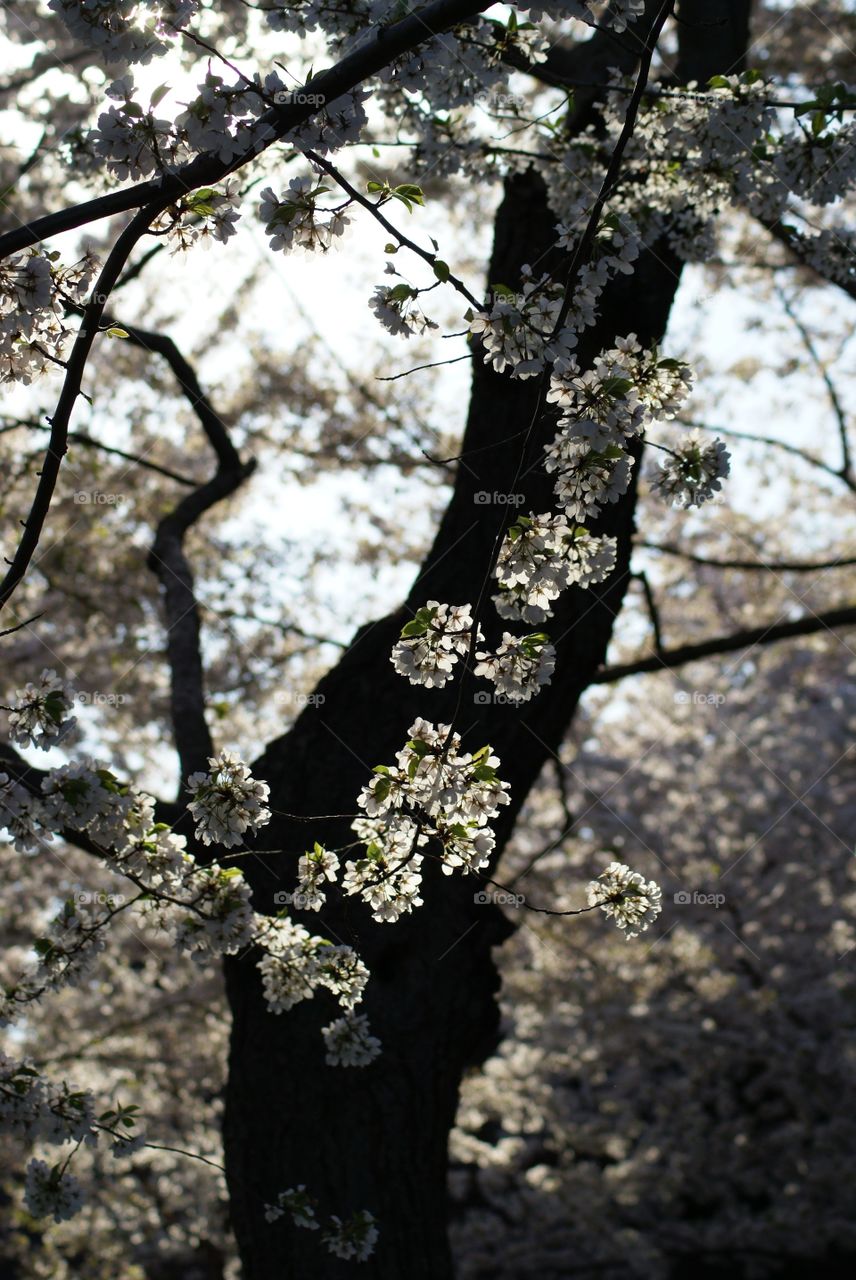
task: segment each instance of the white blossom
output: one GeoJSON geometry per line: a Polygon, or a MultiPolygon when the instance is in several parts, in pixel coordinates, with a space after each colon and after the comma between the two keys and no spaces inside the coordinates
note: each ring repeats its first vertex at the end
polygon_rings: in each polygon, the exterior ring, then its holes
{"type": "Polygon", "coordinates": [[[613,860],[597,879],[590,882],[587,889],[589,906],[599,906],[607,917],[613,918],[618,928],[627,931],[625,936],[629,940],[648,928],[659,915],[662,909],[660,887],[653,881],[646,881],[642,875],[633,871],[626,865],[613,860]]]}
{"type": "Polygon", "coordinates": [[[288,1213],[294,1225],[303,1229],[318,1230],[320,1225],[317,1220],[315,1202],[306,1192],[305,1184],[301,1184],[296,1187],[280,1192],[275,1203],[265,1205],[265,1218],[270,1224],[288,1213]]]}
{"type": "Polygon", "coordinates": [[[328,1065],[346,1067],[363,1067],[368,1065],[377,1057],[381,1050],[380,1041],[369,1032],[368,1019],[363,1015],[350,1014],[332,1022],[322,1029],[322,1036],[326,1047],[325,1060],[328,1065]]]}
{"type": "Polygon", "coordinates": [[[252,836],[269,821],[271,814],[264,804],[269,794],[269,787],[267,783],[253,779],[246,764],[233,752],[221,751],[218,756],[209,758],[210,768],[208,774],[197,772],[188,778],[188,789],[194,798],[187,806],[196,823],[195,836],[207,845],[218,844],[226,848],[242,845],[248,833],[252,836]]]}
{"type": "Polygon", "coordinates": [[[28,1210],[35,1217],[52,1216],[56,1223],[71,1219],[81,1208],[84,1202],[82,1187],[77,1179],[59,1166],[50,1167],[43,1160],[31,1159],[27,1166],[25,1178],[24,1195],[28,1210]]]}
{"type": "Polygon", "coordinates": [[[502,635],[502,641],[495,652],[486,651],[477,653],[478,664],[475,669],[475,674],[484,676],[495,685],[498,693],[513,703],[528,701],[539,692],[542,686],[550,683],[555,664],[555,650],[545,634],[535,633],[518,638],[506,632],[502,635]]]}
{"type": "Polygon", "coordinates": [[[423,333],[438,326],[415,304],[420,291],[404,283],[393,286],[376,286],[372,296],[369,300],[369,306],[380,322],[392,335],[408,338],[415,333],[423,333]]]}
{"type": "Polygon", "coordinates": [[[713,498],[722,489],[722,480],[728,477],[730,470],[730,455],[722,441],[717,438],[707,444],[699,432],[695,431],[683,437],[668,454],[653,482],[654,488],[658,490],[677,507],[700,506],[713,498]]]}
{"type": "Polygon", "coordinates": [[[365,1210],[354,1213],[343,1222],[339,1217],[331,1214],[330,1225],[322,1235],[322,1240],[330,1253],[342,1259],[360,1262],[366,1261],[372,1254],[379,1234],[372,1214],[365,1210]]]}
{"type": "Polygon", "coordinates": [[[430,599],[403,628],[400,639],[393,648],[391,658],[396,671],[409,679],[411,684],[423,684],[427,687],[443,687],[451,677],[455,664],[469,652],[473,623],[470,604],[452,606],[430,599]]]}
{"type": "Polygon", "coordinates": [[[269,186],[261,192],[260,217],[269,236],[271,249],[287,251],[295,247],[307,251],[328,250],[343,233],[350,220],[342,210],[318,208],[317,199],[330,189],[312,178],[296,177],[290,180],[288,188],[277,197],[269,186]]]}
{"type": "Polygon", "coordinates": [[[325,882],[335,882],[339,866],[338,856],[333,852],[325,849],[316,842],[312,851],[305,852],[298,861],[298,892],[303,908],[310,910],[319,910],[326,900],[324,888],[325,882]]]}

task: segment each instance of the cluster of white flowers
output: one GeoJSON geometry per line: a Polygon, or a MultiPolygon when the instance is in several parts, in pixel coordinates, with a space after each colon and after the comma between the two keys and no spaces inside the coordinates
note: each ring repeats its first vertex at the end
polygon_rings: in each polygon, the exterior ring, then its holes
{"type": "MultiPolygon", "coordinates": [[[[359,1262],[367,1260],[373,1252],[379,1234],[373,1216],[366,1210],[356,1212],[344,1221],[336,1215],[332,1215],[321,1239],[328,1251],[338,1257],[359,1262]]],[[[315,1231],[321,1226],[317,1216],[317,1201],[307,1193],[304,1183],[280,1192],[275,1201],[264,1206],[265,1220],[272,1224],[287,1214],[295,1227],[315,1231]]]]}
{"type": "Polygon", "coordinates": [[[93,1145],[97,1138],[94,1128],[94,1100],[91,1091],[77,1089],[67,1082],[56,1083],[43,1076],[27,1062],[11,1059],[0,1052],[0,1130],[23,1139],[60,1145],[68,1141],[93,1145]]]}
{"type": "Polygon", "coordinates": [[[498,760],[487,746],[473,754],[460,752],[460,736],[447,725],[434,726],[420,718],[409,728],[410,738],[398,755],[394,766],[376,766],[374,777],[357,799],[367,817],[353,821],[352,828],[366,847],[364,857],[346,862],[343,886],[346,893],[360,895],[372,908],[375,920],[392,922],[422,902],[419,896],[422,856],[417,850],[433,838],[441,845],[439,855],[444,873],[450,874],[457,868],[475,872],[486,865],[495,840],[488,823],[509,800],[507,785],[497,777],[498,760]]]}
{"type": "Polygon", "coordinates": [[[259,962],[266,1001],[272,1012],[280,1013],[313,996],[319,985],[332,992],[343,1009],[350,1012],[361,1000],[369,975],[366,967],[351,947],[344,945],[335,945],[323,938],[311,935],[305,928],[285,916],[264,919],[259,923],[257,940],[266,953],[259,962]]]}
{"type": "Polygon", "coordinates": [[[648,928],[662,911],[661,890],[654,881],[646,881],[642,875],[633,871],[626,865],[613,860],[597,879],[590,882],[587,889],[590,907],[599,906],[608,918],[613,918],[619,929],[627,931],[625,936],[629,940],[648,928]]]}
{"type": "Polygon", "coordinates": [[[26,385],[61,359],[64,345],[71,332],[64,323],[64,305],[67,300],[77,306],[82,304],[98,265],[97,257],[88,253],[70,267],[60,266],[58,252],[45,253],[32,249],[24,253],[9,256],[0,263],[0,382],[19,381],[26,385]]]}
{"type": "Polygon", "coordinates": [[[499,373],[510,367],[513,377],[523,379],[540,374],[549,362],[569,357],[577,342],[576,334],[569,325],[554,335],[562,307],[563,289],[545,274],[536,281],[529,266],[524,266],[521,272],[523,284],[519,293],[503,287],[494,285],[492,305],[475,315],[468,311],[469,332],[481,341],[484,347],[484,359],[499,373]]]}
{"type": "Polygon", "coordinates": [[[674,418],[689,394],[692,386],[692,372],[687,364],[673,359],[659,359],[655,351],[643,351],[634,333],[617,339],[614,347],[599,354],[591,369],[581,372],[575,358],[555,366],[547,399],[561,408],[561,427],[574,435],[590,441],[593,447],[602,447],[609,442],[623,446],[628,438],[639,435],[652,422],[674,418]]]}
{"type": "Polygon", "coordinates": [[[44,936],[34,940],[33,946],[39,960],[35,974],[18,984],[17,993],[20,998],[40,986],[56,989],[65,986],[76,986],[90,973],[105,945],[104,927],[112,908],[105,902],[103,910],[87,910],[77,901],[69,898],[50,922],[44,936]]]}
{"type": "Polygon", "coordinates": [[[553,604],[567,587],[574,584],[586,588],[606,579],[615,567],[616,541],[611,537],[594,537],[583,527],[570,525],[564,516],[544,514],[520,516],[508,530],[501,546],[494,572],[501,589],[494,599],[499,616],[538,625],[551,615],[553,604]]]}
{"type": "MultiPolygon", "coordinates": [[[[327,104],[308,121],[283,136],[283,144],[301,152],[312,152],[318,155],[325,156],[348,145],[359,141],[368,120],[363,103],[370,97],[368,89],[356,88],[327,104]]],[[[281,105],[288,102],[292,96],[288,91],[278,90],[275,100],[281,105]]],[[[297,89],[293,96],[299,100],[301,91],[297,89]]]]}
{"type": "Polygon", "coordinates": [[[177,164],[180,157],[179,139],[170,120],[156,116],[152,107],[145,109],[134,99],[135,88],[132,76],[125,76],[110,85],[105,94],[117,102],[99,115],[97,126],[87,137],[87,145],[120,180],[144,178],[177,164]]]}
{"type": "Polygon", "coordinates": [[[260,149],[276,135],[272,124],[258,120],[275,94],[281,91],[282,81],[275,73],[230,85],[209,69],[196,97],[172,121],[154,114],[167,89],[156,90],[147,107],[141,106],[133,77],[129,73],[112,82],[104,92],[116,102],[98,117],[97,127],[83,138],[78,149],[85,164],[102,162],[120,178],[137,178],[174,169],[201,153],[209,153],[225,164],[260,149]]]}
{"type": "Polygon", "coordinates": [[[437,324],[424,314],[420,307],[415,304],[419,296],[419,290],[404,283],[392,286],[377,285],[369,301],[369,306],[381,324],[393,335],[408,338],[415,333],[423,333],[427,330],[438,328],[437,324]]]}
{"type": "Polygon", "coordinates": [[[7,830],[14,846],[19,852],[27,852],[36,847],[41,839],[52,840],[52,833],[42,828],[42,813],[40,797],[34,795],[4,772],[0,772],[0,828],[7,830]]]}
{"type": "Polygon", "coordinates": [[[265,110],[267,97],[279,90],[281,82],[278,76],[268,76],[262,83],[256,75],[251,86],[244,81],[230,85],[209,69],[204,80],[198,87],[200,92],[175,119],[174,129],[186,155],[210,153],[226,164],[274,135],[271,126],[257,124],[255,118],[265,110]]]}
{"type": "Polygon", "coordinates": [[[76,697],[75,691],[70,683],[59,677],[53,669],[45,669],[41,673],[37,684],[27,683],[25,687],[15,692],[9,717],[10,736],[13,742],[25,747],[30,745],[46,750],[62,741],[76,726],[76,718],[69,715],[76,697]]]}
{"type": "Polygon", "coordinates": [[[700,506],[714,497],[721,490],[722,480],[730,474],[730,455],[722,441],[717,438],[707,443],[697,430],[682,438],[676,446],[668,451],[668,456],[653,481],[654,487],[659,490],[678,507],[700,506]]]}
{"type": "Polygon", "coordinates": [[[236,224],[240,218],[240,191],[237,179],[229,179],[221,192],[212,188],[201,188],[187,196],[179,205],[177,218],[174,206],[154,221],[153,230],[165,236],[171,243],[171,253],[188,250],[197,243],[208,249],[214,241],[225,243],[237,232],[236,224]]]}
{"type": "Polygon", "coordinates": [[[305,1184],[301,1184],[295,1188],[290,1188],[280,1192],[274,1203],[265,1205],[265,1218],[268,1223],[272,1223],[283,1217],[286,1213],[290,1215],[295,1226],[310,1230],[317,1230],[320,1225],[317,1219],[315,1203],[306,1192],[305,1184]]]}
{"type": "Polygon", "coordinates": [[[369,1032],[368,1020],[365,1016],[351,1013],[332,1022],[321,1030],[326,1049],[325,1060],[329,1066],[362,1067],[369,1065],[377,1056],[380,1051],[380,1041],[369,1032]]]}
{"type": "Polygon", "coordinates": [[[56,1224],[71,1218],[81,1209],[84,1202],[83,1191],[79,1180],[63,1169],[61,1165],[50,1166],[42,1160],[32,1158],[26,1167],[24,1195],[27,1208],[34,1217],[52,1216],[56,1224]]]}
{"type": "Polygon", "coordinates": [[[309,177],[294,177],[278,199],[270,186],[261,192],[260,217],[269,236],[271,249],[287,251],[295,247],[307,251],[328,250],[343,233],[350,220],[341,210],[326,210],[317,206],[317,199],[328,192],[329,188],[309,177]]]}
{"type": "Polygon", "coordinates": [[[343,1222],[335,1215],[331,1215],[331,1224],[322,1237],[322,1241],[330,1252],[341,1259],[362,1262],[367,1260],[373,1253],[379,1233],[373,1215],[364,1209],[356,1212],[343,1222]]]}
{"type": "MultiPolygon", "coordinates": [[[[114,1155],[128,1156],[145,1144],[143,1135],[129,1132],[135,1127],[137,1107],[119,1105],[96,1116],[94,1096],[91,1091],[77,1088],[66,1081],[57,1083],[44,1076],[26,1061],[13,1060],[0,1053],[0,1131],[30,1144],[37,1142],[58,1146],[68,1143],[95,1147],[103,1133],[112,1140],[111,1150],[114,1155]]],[[[78,1180],[67,1172],[68,1160],[53,1166],[34,1158],[27,1167],[24,1190],[28,1210],[35,1217],[53,1216],[56,1222],[69,1219],[78,1212],[84,1201],[83,1190],[78,1180]]]]}
{"type": "Polygon", "coordinates": [[[596,23],[603,26],[610,27],[619,32],[626,30],[627,26],[644,12],[645,5],[644,0],[609,0],[605,6],[601,0],[566,0],[566,3],[545,3],[523,6],[535,21],[545,16],[557,19],[575,18],[592,25],[596,23]]]}
{"type": "Polygon", "coordinates": [[[478,664],[475,669],[475,674],[484,676],[496,686],[498,694],[513,703],[528,701],[546,684],[550,683],[555,664],[555,649],[545,634],[534,633],[518,638],[506,632],[502,635],[502,641],[495,652],[477,652],[478,664]]]}
{"type": "Polygon", "coordinates": [[[846,193],[856,181],[856,124],[852,121],[833,128],[827,127],[817,134],[808,130],[792,138],[783,138],[776,149],[773,162],[776,173],[786,190],[799,198],[820,206],[827,205],[846,193]]]}
{"type": "Polygon", "coordinates": [[[162,56],[171,46],[172,40],[196,13],[199,6],[198,0],[48,0],[48,7],[58,14],[74,37],[98,51],[107,63],[119,62],[147,64],[155,56],[162,56]]]}
{"type": "Polygon", "coordinates": [[[555,494],[568,519],[577,523],[596,518],[605,504],[615,502],[628,490],[634,458],[615,442],[605,442],[601,448],[592,447],[591,439],[575,436],[570,429],[563,428],[545,449],[545,470],[549,473],[556,473],[555,494]]]}
{"type": "Polygon", "coordinates": [[[325,882],[335,882],[339,867],[339,860],[336,853],[325,849],[316,841],[312,851],[306,851],[298,860],[298,898],[302,907],[308,910],[318,910],[324,905],[326,898],[324,888],[325,882]]]}
{"type": "Polygon", "coordinates": [[[196,822],[195,835],[206,845],[216,844],[228,848],[242,845],[248,833],[252,836],[269,821],[271,815],[264,802],[269,798],[269,787],[267,783],[253,779],[249,769],[237,755],[228,751],[221,751],[218,756],[209,758],[209,773],[196,772],[188,778],[187,788],[194,798],[187,806],[196,822]]]}
{"type": "Polygon", "coordinates": [[[430,599],[402,629],[401,638],[392,649],[391,659],[396,671],[414,684],[442,688],[451,677],[456,663],[468,654],[472,639],[473,621],[470,604],[453,606],[430,599]]]}
{"type": "Polygon", "coordinates": [[[384,817],[354,820],[353,829],[366,848],[365,855],[347,863],[342,883],[343,890],[349,897],[357,894],[371,907],[374,919],[380,922],[394,922],[423,903],[420,893],[422,878],[421,871],[423,859],[416,849],[428,844],[428,835],[414,820],[400,813],[394,813],[384,817]]]}
{"type": "Polygon", "coordinates": [[[195,869],[193,877],[187,884],[192,911],[180,918],[174,932],[177,946],[203,961],[212,954],[234,954],[250,945],[256,935],[257,927],[255,916],[250,903],[251,891],[242,874],[237,868],[224,869],[215,862],[195,869]]]}

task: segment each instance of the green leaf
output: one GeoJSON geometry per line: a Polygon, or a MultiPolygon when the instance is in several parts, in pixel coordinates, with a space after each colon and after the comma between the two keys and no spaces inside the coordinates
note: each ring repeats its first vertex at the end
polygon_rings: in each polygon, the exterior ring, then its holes
{"type": "Polygon", "coordinates": [[[450,270],[446,262],[437,258],[433,264],[433,270],[436,277],[443,282],[447,282],[450,277],[450,270]]]}
{"type": "Polygon", "coordinates": [[[409,201],[416,204],[424,205],[424,195],[422,189],[418,185],[412,184],[401,184],[393,189],[392,194],[405,201],[409,201]]]}
{"type": "Polygon", "coordinates": [[[150,99],[150,106],[153,110],[158,105],[170,90],[170,84],[164,83],[157,87],[153,92],[150,99]]]}
{"type": "Polygon", "coordinates": [[[113,326],[106,330],[106,336],[112,339],[127,339],[129,336],[128,332],[119,326],[113,326]]]}

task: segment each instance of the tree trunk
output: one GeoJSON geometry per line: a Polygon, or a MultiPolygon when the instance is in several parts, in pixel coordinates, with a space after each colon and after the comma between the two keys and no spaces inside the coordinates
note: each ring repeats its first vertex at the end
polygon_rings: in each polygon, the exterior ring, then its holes
{"type": "MultiPolygon", "coordinates": [[[[446,1280],[454,1274],[446,1237],[447,1141],[465,1068],[482,1062],[498,1042],[497,975],[490,951],[512,931],[497,908],[474,900],[481,884],[473,877],[443,876],[427,862],[422,907],[393,925],[376,925],[363,905],[350,898],[303,920],[311,930],[356,947],[372,973],[363,1007],[384,1051],[367,1069],[326,1068],[320,1027],[336,1015],[332,999],[322,993],[282,1016],[271,1015],[264,1004],[253,956],[226,961],[227,988],[233,1016],[224,1136],[233,1221],[246,1280],[333,1280],[354,1274],[353,1263],[337,1261],[322,1248],[316,1232],[295,1229],[287,1218],[266,1224],[263,1205],[301,1182],[320,1202],[320,1216],[370,1209],[381,1231],[374,1256],[358,1272],[374,1280],[446,1280]]],[[[388,656],[404,621],[429,598],[459,603],[476,601],[506,506],[476,501],[478,492],[506,494],[519,465],[521,442],[537,397],[536,379],[515,383],[476,360],[472,396],[455,488],[435,541],[407,602],[397,613],[365,627],[316,690],[325,700],[307,707],[289,733],[271,744],[252,769],[270,783],[274,814],[260,847],[285,851],[246,860],[258,910],[274,910],[273,893],[293,888],[297,857],[315,840],[337,847],[351,840],[348,817],[307,823],[283,815],[350,814],[374,764],[391,763],[416,716],[448,724],[458,692],[412,687],[394,672],[388,656]]],[[[566,732],[581,695],[602,663],[627,586],[636,496],[633,490],[605,512],[595,531],[618,537],[618,565],[607,584],[565,593],[547,627],[558,651],[553,683],[524,708],[475,702],[472,680],[465,685],[456,726],[470,751],[489,741],[501,759],[500,776],[511,784],[512,801],[496,824],[498,860],[528,791],[566,732]]],[[[647,343],[662,338],[682,266],[662,243],[606,292],[599,325],[582,336],[581,364],[628,331],[647,343]]],[[[509,179],[497,220],[489,281],[515,285],[523,264],[558,273],[554,226],[541,179],[531,173],[509,179]]],[[[517,512],[553,510],[552,482],[537,465],[514,488],[526,497],[517,512]]],[[[530,465],[556,429],[546,414],[534,431],[527,458],[530,465]]],[[[703,4],[707,22],[713,10],[742,11],[742,0],[703,4]]],[[[484,624],[490,642],[503,629],[484,624]]]]}

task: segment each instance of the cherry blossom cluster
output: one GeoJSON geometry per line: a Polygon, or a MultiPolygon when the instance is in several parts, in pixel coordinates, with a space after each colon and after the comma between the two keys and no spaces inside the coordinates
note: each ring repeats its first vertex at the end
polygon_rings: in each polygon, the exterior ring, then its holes
{"type": "Polygon", "coordinates": [[[37,684],[29,683],[22,689],[16,691],[9,716],[9,734],[12,741],[22,747],[31,746],[46,750],[59,743],[73,731],[77,722],[75,717],[69,714],[75,700],[75,690],[52,669],[44,669],[41,674],[37,684]]]}
{"type": "Polygon", "coordinates": [[[116,80],[104,91],[115,103],[99,115],[97,126],[75,148],[76,156],[84,165],[102,163],[120,178],[140,178],[172,169],[201,153],[211,153],[224,163],[244,155],[250,155],[274,137],[273,127],[257,120],[282,88],[282,81],[276,73],[231,85],[209,70],[196,97],[172,120],[154,114],[166,90],[155,91],[147,107],[141,106],[133,77],[129,73],[116,80]]]}
{"type": "Polygon", "coordinates": [[[215,844],[228,848],[242,845],[248,833],[253,835],[270,820],[270,810],[264,806],[269,794],[269,787],[266,783],[253,779],[247,766],[233,752],[221,751],[218,756],[209,758],[209,773],[196,772],[188,778],[187,787],[193,798],[187,807],[196,821],[196,837],[207,845],[215,844]]]}
{"type": "Polygon", "coordinates": [[[500,373],[510,368],[513,377],[523,379],[541,374],[548,363],[569,357],[577,342],[576,333],[567,325],[556,335],[555,330],[562,306],[563,288],[545,275],[536,280],[529,267],[523,266],[522,273],[523,284],[519,294],[502,286],[494,286],[492,306],[475,315],[468,311],[469,332],[484,345],[484,360],[500,373]]]}
{"type": "MultiPolygon", "coordinates": [[[[130,1155],[142,1145],[144,1140],[141,1134],[133,1135],[135,1106],[123,1106],[103,1112],[96,1120],[94,1096],[91,1091],[76,1088],[67,1082],[55,1083],[26,1061],[12,1059],[0,1053],[0,1130],[28,1142],[59,1146],[70,1143],[95,1147],[102,1136],[111,1137],[113,1155],[130,1155]]],[[[26,1168],[24,1195],[28,1210],[35,1217],[52,1217],[58,1223],[74,1216],[84,1204],[83,1186],[67,1169],[70,1158],[53,1165],[33,1157],[26,1168]]]]}
{"type": "Polygon", "coordinates": [[[574,18],[592,25],[596,23],[603,26],[610,27],[619,32],[626,30],[627,26],[644,12],[644,0],[609,0],[604,5],[603,0],[568,0],[567,3],[546,3],[522,6],[535,21],[543,17],[549,17],[559,20],[569,18],[574,18]]]}
{"type": "Polygon", "coordinates": [[[48,0],[48,7],[58,14],[74,37],[98,51],[108,63],[149,63],[153,57],[166,53],[175,37],[199,9],[199,0],[48,0]]]}
{"type": "Polygon", "coordinates": [[[494,598],[498,614],[504,618],[538,625],[551,616],[553,604],[564,590],[573,584],[585,588],[605,580],[614,569],[617,545],[614,538],[593,536],[583,527],[570,525],[563,515],[544,514],[520,516],[507,532],[500,549],[494,571],[501,590],[494,598]]]}
{"type": "MultiPolygon", "coordinates": [[[[401,638],[392,649],[391,659],[396,671],[414,684],[442,688],[452,676],[455,667],[459,660],[466,657],[471,647],[473,622],[470,604],[453,606],[430,599],[402,629],[401,638]]],[[[483,638],[479,629],[479,639],[483,638]]]]}
{"type": "Polygon", "coordinates": [[[667,451],[667,456],[653,482],[654,487],[668,497],[676,507],[700,506],[715,497],[722,487],[722,482],[730,473],[730,454],[721,440],[705,441],[697,430],[683,437],[677,445],[667,451]]]}
{"type": "MultiPolygon", "coordinates": [[[[379,1234],[372,1214],[364,1210],[353,1213],[345,1220],[332,1214],[328,1225],[323,1232],[320,1240],[330,1253],[342,1259],[360,1262],[365,1261],[372,1255],[379,1234]]],[[[294,1226],[313,1231],[322,1228],[317,1216],[317,1201],[307,1193],[305,1184],[278,1193],[275,1203],[265,1204],[265,1220],[272,1224],[288,1214],[294,1226]]]]}
{"type": "Polygon", "coordinates": [[[171,253],[188,250],[197,243],[208,249],[214,241],[225,243],[238,232],[236,225],[241,215],[239,211],[240,199],[239,182],[235,179],[228,179],[221,191],[211,188],[201,188],[187,196],[178,206],[174,206],[154,221],[153,230],[171,242],[171,253]]]}
{"type": "Polygon", "coordinates": [[[58,252],[45,253],[33,248],[25,253],[9,256],[0,263],[0,382],[19,381],[26,385],[61,360],[64,345],[71,332],[64,321],[64,303],[69,302],[78,307],[83,301],[99,264],[95,256],[88,253],[75,264],[65,267],[59,264],[58,252]]]}
{"type": "Polygon", "coordinates": [[[499,646],[495,652],[478,652],[475,674],[484,676],[495,685],[498,694],[514,704],[530,700],[546,684],[550,683],[555,664],[555,649],[549,642],[549,637],[542,633],[534,633],[518,638],[505,631],[499,646]]]}
{"type": "Polygon", "coordinates": [[[328,192],[329,188],[308,177],[294,177],[278,198],[269,186],[261,192],[260,217],[270,241],[270,249],[288,251],[294,247],[307,251],[328,250],[343,233],[349,222],[347,215],[339,209],[329,210],[317,207],[318,198],[328,192]]]}
{"type": "Polygon", "coordinates": [[[84,1205],[84,1192],[79,1180],[60,1165],[50,1166],[43,1160],[31,1159],[27,1166],[25,1174],[24,1195],[26,1206],[35,1218],[52,1216],[56,1223],[72,1219],[84,1205]]]}
{"type": "Polygon", "coordinates": [[[381,1042],[370,1033],[367,1017],[354,1013],[354,1007],[361,1002],[369,976],[368,970],[351,946],[343,944],[336,945],[321,937],[311,935],[309,931],[286,916],[258,920],[256,941],[265,951],[258,963],[265,999],[271,1012],[279,1014],[314,996],[320,987],[333,993],[344,1015],[321,1029],[327,1065],[339,1067],[364,1067],[369,1065],[381,1051],[381,1042]]]}
{"type": "Polygon", "coordinates": [[[613,860],[597,879],[590,882],[587,890],[590,907],[598,906],[608,918],[612,918],[619,929],[625,931],[625,938],[629,940],[648,928],[662,911],[662,893],[655,881],[646,881],[640,873],[634,872],[625,864],[613,860]]]}
{"type": "Polygon", "coordinates": [[[426,315],[417,304],[420,291],[404,282],[393,286],[377,285],[369,301],[369,306],[383,327],[393,335],[408,338],[414,334],[437,328],[437,324],[426,315]]]}
{"type": "Polygon", "coordinates": [[[360,896],[372,909],[374,919],[390,923],[420,904],[422,854],[417,851],[435,841],[444,874],[478,871],[486,865],[495,841],[489,822],[509,800],[508,786],[497,777],[498,760],[486,746],[473,754],[460,751],[460,736],[447,725],[434,725],[420,718],[409,728],[410,738],[398,755],[394,766],[376,766],[372,780],[361,792],[357,802],[367,815],[352,822],[353,830],[365,848],[361,857],[346,862],[342,886],[346,894],[360,896]]]}

